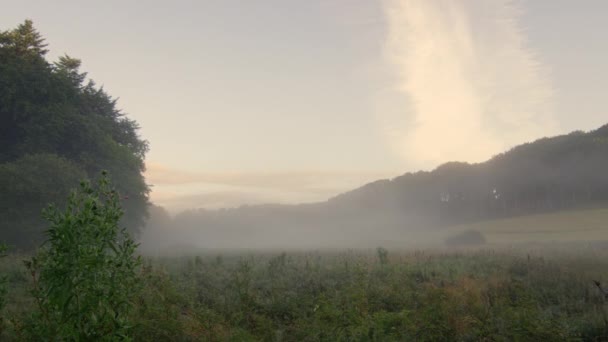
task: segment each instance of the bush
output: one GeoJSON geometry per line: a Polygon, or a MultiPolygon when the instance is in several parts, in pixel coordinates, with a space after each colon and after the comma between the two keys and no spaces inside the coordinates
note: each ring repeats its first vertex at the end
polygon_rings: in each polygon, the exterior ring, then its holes
{"type": "Polygon", "coordinates": [[[105,173],[103,173],[97,187],[93,188],[88,182],[81,182],[80,189],[71,194],[65,211],[61,211],[52,206],[44,211],[44,216],[51,223],[47,233],[48,239],[38,255],[25,263],[33,276],[34,286],[33,292],[37,306],[36,311],[26,326],[26,332],[31,340],[62,340],[79,341],[128,339],[131,328],[129,314],[133,305],[132,301],[138,293],[139,286],[136,271],[140,264],[140,260],[134,256],[136,245],[123,227],[119,228],[118,223],[123,213],[120,206],[118,193],[112,189],[105,173]]]}
{"type": "MultiPolygon", "coordinates": [[[[0,276],[0,334],[4,329],[4,319],[3,310],[7,302],[8,286],[8,276],[4,274],[0,276]]],[[[7,249],[6,245],[0,243],[0,257],[5,257],[7,249]]]]}
{"type": "Polygon", "coordinates": [[[485,237],[479,232],[474,230],[469,230],[453,236],[446,239],[445,243],[449,246],[462,246],[481,245],[486,243],[485,237]]]}
{"type": "Polygon", "coordinates": [[[380,264],[384,265],[388,264],[388,250],[382,247],[378,247],[376,250],[376,251],[380,264]]]}

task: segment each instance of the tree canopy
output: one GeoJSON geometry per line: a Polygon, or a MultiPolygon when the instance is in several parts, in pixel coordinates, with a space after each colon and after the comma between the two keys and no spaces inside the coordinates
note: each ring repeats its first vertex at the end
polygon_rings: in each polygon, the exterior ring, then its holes
{"type": "Polygon", "coordinates": [[[27,20],[14,29],[0,32],[0,239],[6,239],[8,243],[22,247],[29,247],[41,239],[43,226],[40,211],[49,202],[61,203],[71,188],[76,186],[80,178],[97,176],[103,170],[107,170],[115,181],[117,188],[123,197],[125,212],[124,223],[135,232],[142,224],[147,212],[149,189],[143,175],[145,168],[144,160],[149,144],[139,136],[137,123],[125,115],[117,106],[116,100],[103,89],[87,78],[85,72],[80,71],[81,61],[66,54],[54,62],[47,61],[45,40],[34,27],[32,21],[27,20]]]}

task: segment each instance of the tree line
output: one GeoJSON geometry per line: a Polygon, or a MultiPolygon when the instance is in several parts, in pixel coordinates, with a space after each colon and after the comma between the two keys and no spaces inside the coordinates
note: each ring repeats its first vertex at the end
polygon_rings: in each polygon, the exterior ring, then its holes
{"type": "Polygon", "coordinates": [[[608,204],[608,124],[588,132],[578,131],[565,135],[541,139],[520,145],[496,156],[485,162],[473,164],[457,162],[446,163],[429,172],[408,173],[394,179],[376,182],[337,197],[331,201],[349,203],[340,205],[358,207],[362,206],[391,207],[396,211],[411,215],[423,215],[430,224],[446,225],[470,221],[539,213],[594,205],[599,206],[608,204]]]}

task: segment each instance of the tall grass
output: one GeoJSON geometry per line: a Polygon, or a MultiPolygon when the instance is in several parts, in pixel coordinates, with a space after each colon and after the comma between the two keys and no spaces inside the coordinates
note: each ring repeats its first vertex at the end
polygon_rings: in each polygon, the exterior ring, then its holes
{"type": "MultiPolygon", "coordinates": [[[[328,252],[217,254],[147,259],[138,274],[141,290],[134,298],[128,317],[131,338],[140,341],[260,341],[350,341],[453,340],[460,341],[483,340],[603,340],[608,339],[604,296],[592,280],[608,283],[608,252],[599,248],[566,252],[538,249],[423,251],[399,251],[359,250],[328,252]]],[[[10,285],[7,309],[8,326],[17,329],[37,306],[21,297],[28,295],[17,290],[31,280],[14,273],[9,279],[10,285]],[[21,303],[19,311],[13,303],[21,303]]],[[[2,260],[1,269],[17,272],[13,260],[2,260]]],[[[4,332],[6,337],[21,336],[4,332]]]]}

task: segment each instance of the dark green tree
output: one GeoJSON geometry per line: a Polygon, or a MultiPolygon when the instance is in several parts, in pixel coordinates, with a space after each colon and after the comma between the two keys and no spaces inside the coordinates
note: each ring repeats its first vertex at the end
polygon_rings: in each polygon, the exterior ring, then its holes
{"type": "Polygon", "coordinates": [[[24,248],[32,248],[36,246],[42,241],[44,222],[40,213],[42,209],[49,203],[62,203],[72,189],[78,185],[78,180],[86,177],[86,173],[73,162],[61,157],[51,154],[25,155],[12,162],[0,164],[0,223],[0,232],[2,232],[2,240],[10,244],[24,248]]]}
{"type": "Polygon", "coordinates": [[[8,242],[24,248],[23,241],[40,239],[41,225],[32,213],[37,207],[39,212],[49,200],[58,204],[66,192],[64,186],[71,176],[82,173],[91,178],[105,168],[112,173],[118,190],[126,199],[124,221],[135,233],[142,225],[147,213],[149,189],[143,175],[145,168],[144,159],[148,149],[148,143],[140,137],[138,124],[119,110],[115,99],[88,79],[85,72],[80,71],[81,61],[64,54],[53,64],[46,60],[46,44],[29,19],[15,29],[0,32],[0,172],[12,174],[22,186],[11,185],[5,176],[0,176],[0,187],[4,187],[0,193],[0,224],[5,224],[0,231],[0,239],[7,238],[8,242]],[[49,164],[50,156],[57,158],[46,172],[23,172],[17,176],[20,167],[43,170],[49,164]],[[64,167],[70,168],[64,182],[62,173],[55,171],[64,167]],[[48,182],[50,187],[36,186],[41,182],[48,182]],[[20,160],[27,156],[27,162],[23,166],[20,160]],[[28,195],[18,193],[24,189],[28,195]],[[36,161],[42,162],[37,168],[36,161]],[[67,164],[60,167],[58,163],[67,164]]]}

